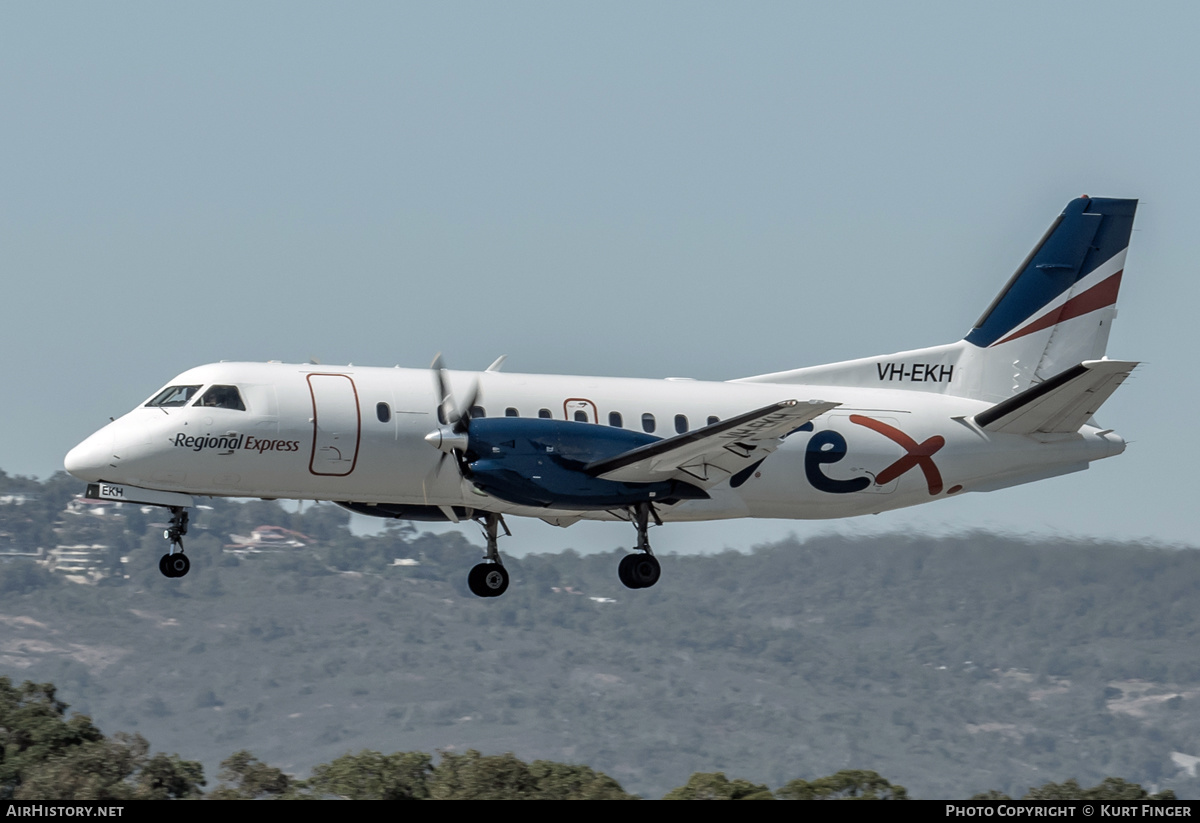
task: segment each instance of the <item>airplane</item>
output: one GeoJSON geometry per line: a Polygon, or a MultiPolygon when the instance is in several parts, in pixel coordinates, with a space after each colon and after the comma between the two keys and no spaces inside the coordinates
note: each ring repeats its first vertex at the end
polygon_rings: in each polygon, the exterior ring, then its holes
{"type": "Polygon", "coordinates": [[[483,372],[449,371],[438,355],[430,369],[226,362],[186,370],[136,408],[93,434],[65,455],[66,471],[88,483],[86,497],[163,506],[172,513],[159,570],[167,577],[183,577],[191,566],[182,544],[196,496],[332,501],[358,514],[418,521],[477,521],[486,536],[486,556],[468,574],[469,589],[481,598],[502,595],[510,582],[497,546],[500,530],[511,536],[504,516],[536,517],[563,528],[583,519],[630,522],[637,542],[618,565],[618,579],[631,590],[654,586],[662,571],[647,537],[651,524],[736,518],[825,519],[879,512],[1022,484],[1086,469],[1090,462],[1123,453],[1126,441],[1092,417],[1139,363],[1104,357],[1138,201],[1083,197],[1071,201],[964,338],[949,344],[719,382],[505,373],[500,358],[483,372]]]}

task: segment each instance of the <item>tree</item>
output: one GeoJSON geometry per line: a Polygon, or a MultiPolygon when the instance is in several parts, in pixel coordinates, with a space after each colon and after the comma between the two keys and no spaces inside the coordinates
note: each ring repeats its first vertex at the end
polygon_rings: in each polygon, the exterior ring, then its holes
{"type": "Polygon", "coordinates": [[[723,772],[714,773],[694,773],[686,784],[667,793],[662,799],[667,800],[770,800],[775,799],[768,786],[751,783],[743,779],[728,780],[723,772]]]}
{"type": "Polygon", "coordinates": [[[478,799],[497,800],[534,799],[538,793],[537,781],[527,765],[510,753],[501,755],[485,756],[472,749],[461,755],[441,751],[441,760],[435,769],[429,785],[431,799],[444,800],[459,800],[478,799]]]}
{"type": "Polygon", "coordinates": [[[158,752],[143,764],[136,778],[138,789],[137,799],[182,799],[200,796],[199,786],[206,785],[201,764],[194,761],[184,761],[175,754],[168,756],[158,752]]]}
{"type": "Polygon", "coordinates": [[[1133,801],[1147,799],[1151,800],[1172,801],[1176,799],[1174,792],[1168,790],[1151,795],[1141,785],[1113,777],[1108,777],[1096,786],[1086,789],[1082,788],[1075,779],[1070,779],[1061,784],[1049,782],[1040,787],[1031,787],[1022,800],[1079,800],[1096,802],[1103,801],[1133,801]]]}
{"type": "Polygon", "coordinates": [[[892,784],[877,773],[869,770],[842,770],[834,774],[810,782],[799,779],[791,781],[775,793],[778,798],[791,800],[908,800],[907,790],[902,786],[892,784]]]}
{"type": "Polygon", "coordinates": [[[292,780],[279,769],[262,763],[249,751],[241,750],[222,761],[218,777],[224,782],[209,795],[209,799],[230,800],[277,799],[287,795],[292,786],[292,780]]]}
{"type": "Polygon", "coordinates": [[[388,756],[376,751],[365,750],[356,755],[348,754],[313,769],[313,777],[299,785],[310,798],[337,797],[347,799],[548,799],[556,800],[633,799],[615,780],[586,766],[540,761],[528,765],[510,753],[487,757],[472,749],[461,755],[443,752],[438,767],[433,767],[431,755],[419,752],[399,752],[388,756]]]}
{"type": "Polygon", "coordinates": [[[24,800],[96,800],[166,799],[198,796],[205,781],[200,763],[182,760],[176,755],[148,755],[149,743],[139,735],[116,734],[107,739],[88,717],[76,713],[67,718],[68,705],[57,699],[54,685],[26,682],[15,688],[7,677],[0,677],[0,798],[24,800]]]}
{"type": "Polygon", "coordinates": [[[149,745],[142,736],[117,733],[111,738],[77,745],[27,769],[22,784],[13,795],[16,800],[77,800],[94,801],[125,800],[161,800],[199,797],[204,780],[202,766],[196,762],[182,760],[176,755],[148,755],[149,745]]]}
{"type": "Polygon", "coordinates": [[[315,797],[333,796],[354,800],[427,800],[430,795],[428,783],[433,772],[431,755],[419,752],[399,752],[388,756],[376,751],[364,750],[357,755],[347,754],[327,764],[321,764],[314,769],[312,778],[304,782],[304,787],[315,797]]]}
{"type": "Polygon", "coordinates": [[[55,687],[50,683],[36,684],[28,681],[15,688],[7,677],[0,677],[0,799],[11,799],[23,783],[26,772],[33,767],[62,754],[70,748],[103,740],[103,735],[87,716],[76,714],[66,719],[67,704],[57,700],[55,687]]]}
{"type": "Polygon", "coordinates": [[[0,595],[20,595],[29,593],[48,586],[58,585],[60,581],[50,572],[30,560],[22,559],[0,565],[0,595]]]}
{"type": "Polygon", "coordinates": [[[617,781],[607,775],[585,766],[538,760],[529,765],[529,770],[537,784],[537,799],[554,800],[605,800],[636,799],[624,791],[617,781]]]}

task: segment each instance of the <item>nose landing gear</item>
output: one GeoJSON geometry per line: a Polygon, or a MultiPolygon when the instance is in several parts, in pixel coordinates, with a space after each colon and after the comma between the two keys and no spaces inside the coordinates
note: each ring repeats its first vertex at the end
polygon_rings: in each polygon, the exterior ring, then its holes
{"type": "Polygon", "coordinates": [[[164,532],[164,538],[169,541],[170,548],[167,554],[163,555],[159,562],[160,573],[169,578],[184,577],[190,569],[190,562],[184,553],[182,537],[187,534],[189,514],[185,508],[178,506],[171,506],[172,519],[168,527],[164,532]]]}

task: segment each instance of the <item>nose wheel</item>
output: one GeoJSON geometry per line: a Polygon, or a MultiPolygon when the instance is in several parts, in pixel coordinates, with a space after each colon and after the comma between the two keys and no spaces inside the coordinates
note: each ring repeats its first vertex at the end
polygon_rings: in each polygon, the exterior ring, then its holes
{"type": "Polygon", "coordinates": [[[190,569],[190,562],[184,553],[182,537],[187,534],[189,515],[187,510],[182,507],[173,506],[169,508],[173,517],[164,533],[164,538],[170,543],[169,552],[161,557],[159,563],[160,572],[166,577],[171,578],[184,577],[190,569]]]}
{"type": "Polygon", "coordinates": [[[190,569],[190,562],[186,555],[181,553],[163,555],[159,563],[160,572],[165,576],[169,578],[173,578],[185,576],[190,569]]]}

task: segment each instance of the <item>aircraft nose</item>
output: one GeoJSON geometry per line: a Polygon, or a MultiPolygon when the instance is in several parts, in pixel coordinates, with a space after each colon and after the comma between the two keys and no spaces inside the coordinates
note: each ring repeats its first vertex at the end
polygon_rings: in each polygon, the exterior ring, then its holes
{"type": "Polygon", "coordinates": [[[68,473],[79,479],[90,482],[97,482],[105,478],[106,473],[111,476],[113,465],[120,460],[114,453],[114,434],[106,428],[95,433],[69,451],[64,460],[64,467],[68,473]]]}

